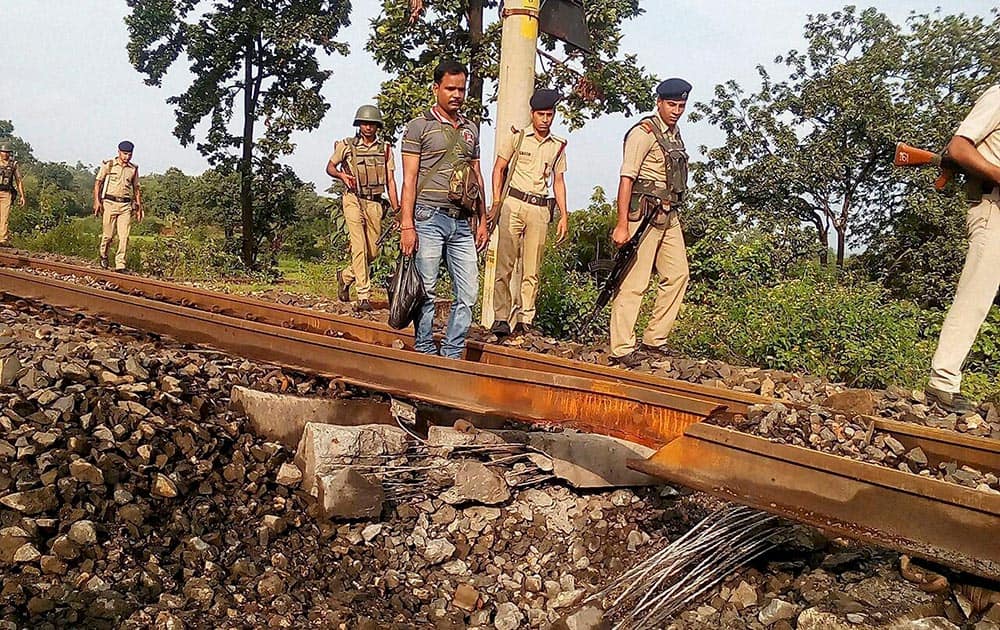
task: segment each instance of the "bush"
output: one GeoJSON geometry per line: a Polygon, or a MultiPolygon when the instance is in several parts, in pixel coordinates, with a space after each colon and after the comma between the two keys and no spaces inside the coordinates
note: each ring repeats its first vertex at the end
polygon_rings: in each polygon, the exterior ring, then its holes
{"type": "Polygon", "coordinates": [[[222,236],[210,235],[185,227],[179,227],[176,236],[169,237],[155,236],[142,253],[140,268],[144,273],[170,278],[194,280],[213,279],[245,275],[245,269],[238,255],[234,254],[222,236]]]}
{"type": "Polygon", "coordinates": [[[927,335],[928,314],[909,302],[890,300],[885,290],[875,283],[839,283],[815,274],[772,287],[752,290],[740,295],[717,295],[711,306],[690,306],[686,308],[671,338],[672,345],[693,356],[716,358],[735,363],[806,372],[859,387],[883,387],[890,384],[917,386],[925,376],[935,341],[927,335]]]}

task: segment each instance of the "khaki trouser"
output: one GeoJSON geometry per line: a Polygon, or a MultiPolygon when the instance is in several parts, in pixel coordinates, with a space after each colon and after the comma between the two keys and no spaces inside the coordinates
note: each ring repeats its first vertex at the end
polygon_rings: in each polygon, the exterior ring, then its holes
{"type": "Polygon", "coordinates": [[[5,242],[9,239],[8,226],[9,216],[13,199],[13,193],[6,191],[0,191],[0,242],[5,242]]]}
{"type": "Polygon", "coordinates": [[[547,206],[537,206],[507,196],[502,206],[499,228],[493,302],[496,321],[506,321],[513,326],[518,321],[531,325],[535,316],[535,306],[538,290],[538,273],[544,249],[550,217],[547,206]],[[515,268],[520,261],[522,274],[519,286],[513,278],[515,268]],[[520,305],[512,305],[512,299],[520,305]],[[515,292],[520,295],[517,301],[515,292]]]}
{"type": "MultiPolygon", "coordinates": [[[[640,242],[635,261],[623,280],[619,290],[612,303],[610,331],[612,356],[622,357],[636,348],[635,326],[644,293],[648,286],[654,267],[658,275],[657,294],[652,315],[643,338],[643,344],[658,347],[664,344],[675,322],[688,283],[689,273],[683,234],[677,213],[672,211],[664,228],[650,227],[640,242]]],[[[630,222],[629,227],[630,234],[634,234],[640,222],[630,222]]]]}
{"type": "Polygon", "coordinates": [[[360,198],[352,193],[344,193],[342,203],[351,251],[351,262],[342,275],[344,282],[356,285],[357,298],[361,300],[370,298],[370,282],[369,265],[378,255],[376,244],[381,232],[382,205],[378,202],[360,198]]]}
{"type": "Polygon", "coordinates": [[[131,212],[132,206],[131,202],[119,202],[108,200],[103,200],[102,235],[99,252],[102,259],[108,258],[111,243],[117,231],[118,243],[114,266],[115,270],[122,270],[126,268],[126,254],[131,224],[131,212]]]}
{"type": "Polygon", "coordinates": [[[970,208],[967,217],[967,228],[969,243],[966,259],[954,299],[945,319],[931,366],[930,386],[951,393],[959,393],[962,377],[961,368],[987,315],[1000,286],[1000,209],[996,190],[991,195],[984,196],[982,202],[970,208]]]}

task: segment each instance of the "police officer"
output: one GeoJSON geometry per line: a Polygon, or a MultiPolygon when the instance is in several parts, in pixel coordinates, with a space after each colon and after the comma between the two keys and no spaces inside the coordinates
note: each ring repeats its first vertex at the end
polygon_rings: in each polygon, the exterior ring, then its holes
{"type": "Polygon", "coordinates": [[[652,214],[652,221],[640,243],[635,261],[623,280],[612,305],[610,334],[611,340],[611,362],[633,368],[642,359],[636,349],[635,324],[642,299],[654,267],[659,277],[653,312],[643,338],[643,348],[661,352],[674,324],[688,283],[689,276],[685,245],[678,214],[687,188],[688,157],[677,124],[684,112],[691,85],[683,79],[671,78],[657,85],[656,113],[643,119],[627,133],[624,143],[624,154],[617,197],[618,219],[611,238],[617,247],[623,245],[638,228],[644,213],[652,214]]]}
{"type": "Polygon", "coordinates": [[[549,180],[560,215],[557,231],[558,243],[565,238],[568,227],[564,173],[566,169],[565,149],[567,141],[550,133],[557,103],[562,97],[556,90],[538,89],[530,99],[532,129],[513,130],[500,143],[492,174],[493,197],[494,201],[490,219],[499,222],[496,274],[493,300],[495,315],[491,331],[500,338],[512,333],[510,321],[520,319],[513,329],[532,332],[538,286],[538,272],[551,217],[549,192],[549,180]],[[521,262],[522,276],[520,286],[513,289],[520,295],[520,314],[512,305],[511,278],[517,262],[521,262]]]}
{"type": "Polygon", "coordinates": [[[399,205],[394,175],[394,160],[390,143],[379,140],[378,134],[384,123],[379,109],[373,105],[363,105],[357,110],[353,124],[359,129],[355,136],[337,142],[326,169],[329,175],[342,181],[346,188],[342,200],[351,251],[351,262],[346,268],[337,272],[338,296],[341,301],[350,302],[350,286],[355,283],[358,302],[355,306],[356,311],[371,311],[369,266],[378,254],[376,244],[380,235],[383,215],[383,193],[388,193],[390,207],[394,213],[398,211],[399,205]]]}
{"type": "Polygon", "coordinates": [[[11,206],[16,192],[19,205],[23,207],[26,202],[21,175],[18,164],[12,157],[12,148],[8,143],[0,144],[0,246],[7,246],[9,237],[8,223],[11,206]]]}
{"type": "Polygon", "coordinates": [[[972,411],[974,406],[960,394],[962,367],[1000,287],[1000,85],[995,85],[986,90],[960,125],[947,147],[947,153],[960,165],[967,175],[967,196],[970,200],[967,223],[969,245],[966,259],[953,303],[945,319],[931,366],[931,374],[926,390],[927,398],[949,412],[964,413],[972,411]]]}
{"type": "Polygon", "coordinates": [[[133,213],[136,221],[142,221],[143,211],[139,181],[138,166],[131,161],[135,144],[127,140],[119,143],[117,156],[102,163],[95,180],[93,210],[95,216],[102,214],[102,235],[99,251],[101,267],[106,269],[110,266],[108,258],[111,243],[117,231],[118,245],[115,260],[115,271],[126,272],[126,254],[133,213]]]}

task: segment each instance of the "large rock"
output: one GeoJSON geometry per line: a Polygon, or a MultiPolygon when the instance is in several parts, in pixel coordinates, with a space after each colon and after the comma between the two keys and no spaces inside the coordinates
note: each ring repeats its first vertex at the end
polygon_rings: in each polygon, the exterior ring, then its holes
{"type": "Polygon", "coordinates": [[[857,389],[849,389],[844,391],[835,393],[827,397],[824,402],[824,406],[853,414],[870,416],[876,414],[877,408],[877,402],[875,394],[871,390],[857,389]]]}
{"type": "Polygon", "coordinates": [[[17,357],[13,355],[0,359],[0,386],[8,387],[13,384],[21,367],[21,365],[17,357]]]}
{"type": "Polygon", "coordinates": [[[944,617],[930,617],[903,622],[895,626],[894,630],[960,630],[958,626],[954,624],[944,617]]]}
{"type": "Polygon", "coordinates": [[[58,501],[52,488],[43,488],[13,493],[0,498],[0,504],[28,515],[32,515],[58,508],[58,501]]]}
{"type": "Polygon", "coordinates": [[[538,432],[529,434],[529,445],[543,452],[553,460],[553,474],[576,488],[595,488],[627,486],[663,485],[662,480],[629,469],[625,463],[630,459],[645,459],[654,453],[653,449],[611,437],[567,431],[559,433],[538,432]]]}
{"type": "Polygon", "coordinates": [[[798,612],[798,608],[793,604],[777,598],[770,601],[758,614],[758,621],[764,625],[769,626],[779,621],[794,618],[798,612]]]}
{"type": "Polygon", "coordinates": [[[466,501],[471,501],[488,505],[495,505],[507,501],[510,497],[510,490],[503,476],[499,473],[480,462],[468,460],[460,463],[456,469],[454,485],[441,496],[443,500],[452,504],[457,504],[466,501]]]}
{"type": "Polygon", "coordinates": [[[308,493],[317,494],[317,476],[329,476],[348,465],[362,463],[373,464],[384,463],[383,456],[403,454],[408,446],[408,435],[396,426],[371,425],[347,427],[315,423],[307,423],[297,450],[295,462],[303,473],[303,487],[308,493]]]}
{"type": "Polygon", "coordinates": [[[252,432],[269,440],[279,442],[292,449],[299,443],[307,423],[313,423],[352,426],[375,424],[394,425],[388,405],[370,400],[319,398],[308,398],[263,392],[234,385],[231,396],[231,407],[249,418],[252,432]]]}
{"type": "Polygon", "coordinates": [[[320,476],[318,480],[318,502],[324,518],[361,519],[379,517],[384,499],[384,493],[380,483],[376,480],[372,480],[362,475],[353,468],[345,467],[334,474],[320,476]]]}
{"type": "Polygon", "coordinates": [[[839,617],[835,614],[821,611],[816,608],[809,608],[800,613],[796,621],[796,626],[797,630],[851,630],[852,626],[845,622],[841,621],[839,617]]]}
{"type": "Polygon", "coordinates": [[[580,609],[560,619],[551,626],[552,630],[609,630],[611,627],[610,623],[605,619],[603,611],[599,608],[593,605],[586,605],[580,609]]]}

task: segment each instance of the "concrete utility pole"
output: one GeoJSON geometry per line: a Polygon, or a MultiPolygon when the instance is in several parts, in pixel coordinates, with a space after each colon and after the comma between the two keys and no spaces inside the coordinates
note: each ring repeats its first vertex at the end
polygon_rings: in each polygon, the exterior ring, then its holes
{"type": "MultiPolygon", "coordinates": [[[[534,90],[539,6],[539,0],[506,0],[502,14],[502,32],[495,144],[499,145],[500,139],[510,132],[511,127],[524,128],[530,124],[530,110],[529,101],[534,90]]],[[[498,242],[498,232],[494,230],[487,249],[483,292],[481,322],[483,326],[490,327],[494,320],[493,293],[498,242]]],[[[484,177],[488,180],[494,164],[490,163],[484,170],[484,177]]],[[[512,282],[512,291],[519,299],[520,289],[514,291],[512,282]]],[[[485,187],[490,188],[491,184],[486,180],[485,187]]]]}

